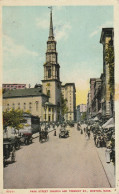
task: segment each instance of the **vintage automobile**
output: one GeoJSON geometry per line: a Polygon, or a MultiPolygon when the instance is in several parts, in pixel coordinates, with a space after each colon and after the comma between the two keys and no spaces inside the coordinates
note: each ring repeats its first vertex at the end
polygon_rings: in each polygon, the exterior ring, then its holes
{"type": "Polygon", "coordinates": [[[20,140],[21,144],[30,145],[28,144],[32,143],[32,132],[28,131],[23,131],[21,135],[20,133],[20,140]]]}
{"type": "Polygon", "coordinates": [[[74,122],[72,121],[68,121],[68,125],[71,127],[74,127],[74,122]]]}
{"type": "Polygon", "coordinates": [[[20,138],[19,136],[11,136],[10,139],[11,142],[14,143],[16,151],[17,150],[21,149],[20,148],[21,143],[20,138]]]}
{"type": "Polygon", "coordinates": [[[48,131],[46,130],[44,130],[40,132],[40,134],[39,139],[41,143],[45,141],[45,142],[49,140],[49,138],[48,131]]]}
{"type": "Polygon", "coordinates": [[[59,134],[59,138],[65,138],[69,137],[69,131],[65,129],[62,129],[59,134]]]}
{"type": "Polygon", "coordinates": [[[5,168],[6,164],[6,163],[9,158],[11,162],[15,162],[15,156],[16,158],[15,150],[15,146],[14,142],[10,141],[9,139],[5,139],[4,141],[3,139],[3,164],[5,168]]]}

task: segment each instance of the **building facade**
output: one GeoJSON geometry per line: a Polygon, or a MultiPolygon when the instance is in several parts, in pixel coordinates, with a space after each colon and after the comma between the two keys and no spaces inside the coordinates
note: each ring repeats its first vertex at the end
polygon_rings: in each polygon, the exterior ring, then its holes
{"type": "Polygon", "coordinates": [[[20,89],[23,89],[28,88],[28,84],[2,84],[2,88],[6,90],[20,89]]]}
{"type": "Polygon", "coordinates": [[[100,78],[96,78],[94,85],[94,95],[92,103],[93,116],[97,115],[101,108],[101,79],[100,78]]]}
{"type": "MultiPolygon", "coordinates": [[[[3,94],[3,111],[13,109],[19,109],[24,111],[25,112],[30,112],[32,115],[37,116],[39,117],[41,121],[44,121],[45,116],[44,107],[46,102],[48,102],[49,97],[44,94],[40,91],[39,92],[39,88],[31,88],[22,90],[20,89],[16,90],[12,90],[8,91],[3,94]]],[[[54,112],[54,111],[55,110],[51,111],[54,112]]]]}
{"type": "Polygon", "coordinates": [[[103,46],[103,71],[102,80],[103,86],[101,86],[105,88],[102,88],[102,96],[101,103],[102,111],[102,115],[104,119],[107,119],[111,117],[113,113],[112,112],[112,105],[111,105],[114,101],[114,99],[112,103],[112,101],[113,97],[111,95],[109,82],[110,78],[109,68],[110,64],[108,62],[107,64],[106,57],[106,50],[109,46],[113,48],[114,50],[113,41],[114,36],[114,32],[113,28],[102,28],[101,39],[100,37],[100,42],[103,46]]]}
{"type": "Polygon", "coordinates": [[[85,119],[86,119],[86,115],[87,115],[87,104],[81,104],[77,106],[77,111],[76,112],[77,112],[77,122],[84,120],[84,118],[83,117],[85,116],[85,119]],[[85,114],[85,115],[84,115],[85,114]]]}
{"type": "Polygon", "coordinates": [[[91,116],[94,116],[95,114],[93,106],[94,96],[94,91],[95,93],[94,87],[94,83],[95,85],[96,78],[91,78],[90,81],[90,93],[91,97],[90,95],[91,99],[91,116]]]}
{"type": "Polygon", "coordinates": [[[91,94],[89,90],[87,97],[87,119],[90,119],[91,117],[91,94]]]}
{"type": "Polygon", "coordinates": [[[75,121],[76,119],[76,91],[75,84],[73,83],[66,83],[66,84],[61,86],[61,91],[64,98],[65,99],[67,99],[67,105],[68,111],[65,115],[65,117],[64,115],[66,122],[67,120],[71,121],[75,121]]]}
{"type": "MultiPolygon", "coordinates": [[[[90,118],[95,116],[99,114],[102,121],[105,121],[114,116],[114,92],[115,91],[111,92],[110,87],[110,78],[112,78],[112,76],[114,81],[114,75],[113,73],[111,76],[110,71],[110,65],[111,65],[107,60],[107,52],[108,48],[112,48],[112,51],[114,51],[113,39],[114,37],[114,32],[113,28],[102,28],[101,36],[100,38],[100,42],[103,46],[103,72],[100,77],[101,78],[91,78],[90,81],[90,96],[88,93],[87,104],[87,115],[90,115],[90,118]],[[92,102],[89,102],[90,101],[92,102]]],[[[114,71],[114,66],[113,69],[114,71]]],[[[113,57],[112,55],[111,57],[113,57]]],[[[88,117],[89,119],[89,116],[88,117]]]]}

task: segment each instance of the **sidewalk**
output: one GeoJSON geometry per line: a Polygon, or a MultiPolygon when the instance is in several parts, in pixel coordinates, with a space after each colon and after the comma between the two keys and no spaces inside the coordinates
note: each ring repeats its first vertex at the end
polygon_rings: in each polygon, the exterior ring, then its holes
{"type": "MultiPolygon", "coordinates": [[[[105,147],[97,148],[95,145],[96,144],[94,144],[96,151],[98,155],[104,170],[106,175],[111,187],[114,188],[115,188],[116,182],[115,171],[115,167],[112,162],[108,163],[106,163],[106,159],[105,152],[106,148],[105,147]]],[[[91,139],[93,143],[94,143],[93,135],[91,133],[91,139]]]]}
{"type": "Polygon", "coordinates": [[[106,161],[105,152],[106,148],[96,148],[98,155],[102,164],[106,174],[110,183],[111,187],[113,187],[114,189],[115,185],[115,168],[112,162],[108,163],[106,163],[106,161]]]}

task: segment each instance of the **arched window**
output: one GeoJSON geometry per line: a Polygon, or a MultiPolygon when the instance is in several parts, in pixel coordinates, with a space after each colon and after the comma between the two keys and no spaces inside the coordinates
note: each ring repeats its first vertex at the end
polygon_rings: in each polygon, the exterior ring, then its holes
{"type": "Polygon", "coordinates": [[[38,111],[38,101],[36,101],[36,111],[38,111]]]}
{"type": "Polygon", "coordinates": [[[18,109],[20,109],[20,103],[18,103],[18,109]]]}
{"type": "Polygon", "coordinates": [[[47,94],[50,98],[50,90],[47,90],[47,94]]]}
{"type": "Polygon", "coordinates": [[[24,110],[26,110],[26,103],[24,103],[24,110]]]}
{"type": "Polygon", "coordinates": [[[48,71],[48,78],[51,78],[51,68],[49,68],[48,71]]]}
{"type": "Polygon", "coordinates": [[[15,104],[13,102],[12,107],[14,110],[15,108],[15,104]]]}
{"type": "Polygon", "coordinates": [[[29,105],[29,109],[31,112],[32,108],[32,103],[30,101],[29,105]]]}

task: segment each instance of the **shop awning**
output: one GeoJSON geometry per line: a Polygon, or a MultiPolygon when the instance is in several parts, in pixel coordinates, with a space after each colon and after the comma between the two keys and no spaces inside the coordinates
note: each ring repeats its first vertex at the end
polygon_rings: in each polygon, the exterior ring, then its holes
{"type": "Polygon", "coordinates": [[[97,116],[92,120],[94,121],[98,121],[99,120],[97,116]]]}
{"type": "Polygon", "coordinates": [[[114,121],[113,117],[112,119],[111,117],[106,123],[101,126],[104,128],[110,128],[115,126],[114,121]]]}

